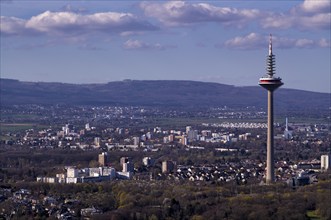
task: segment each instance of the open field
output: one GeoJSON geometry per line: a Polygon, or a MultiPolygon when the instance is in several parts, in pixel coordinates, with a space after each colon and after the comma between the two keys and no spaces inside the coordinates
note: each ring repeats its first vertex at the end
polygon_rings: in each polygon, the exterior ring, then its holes
{"type": "Polygon", "coordinates": [[[44,125],[40,125],[31,123],[0,123],[0,132],[2,133],[11,132],[15,132],[24,131],[28,129],[40,129],[48,127],[44,125]]]}
{"type": "Polygon", "coordinates": [[[25,113],[15,114],[3,113],[2,112],[1,117],[5,118],[9,118],[10,116],[10,118],[23,119],[32,119],[40,117],[40,115],[34,114],[23,114],[25,113]]]}
{"type": "Polygon", "coordinates": [[[3,132],[13,132],[22,131],[33,128],[35,126],[34,124],[20,123],[14,123],[10,124],[8,123],[1,123],[0,126],[0,131],[3,132]]]}
{"type": "Polygon", "coordinates": [[[321,218],[318,214],[317,216],[316,210],[312,210],[314,211],[307,211],[307,217],[312,220],[320,220],[321,218]]]}

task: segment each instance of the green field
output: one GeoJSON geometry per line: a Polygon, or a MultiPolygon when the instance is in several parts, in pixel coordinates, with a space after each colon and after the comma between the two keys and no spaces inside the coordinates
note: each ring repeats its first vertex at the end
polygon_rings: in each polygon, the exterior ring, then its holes
{"type": "Polygon", "coordinates": [[[0,140],[10,140],[17,139],[13,136],[9,136],[5,134],[11,133],[22,132],[28,129],[33,128],[33,124],[16,124],[18,123],[12,124],[8,124],[0,123],[0,140]]]}
{"type": "Polygon", "coordinates": [[[322,218],[318,215],[317,215],[315,210],[313,211],[307,211],[307,217],[312,220],[319,220],[322,218]]]}
{"type": "Polygon", "coordinates": [[[12,132],[17,132],[24,131],[28,129],[41,129],[49,127],[45,125],[39,125],[31,123],[0,123],[0,131],[1,133],[12,132]]]}

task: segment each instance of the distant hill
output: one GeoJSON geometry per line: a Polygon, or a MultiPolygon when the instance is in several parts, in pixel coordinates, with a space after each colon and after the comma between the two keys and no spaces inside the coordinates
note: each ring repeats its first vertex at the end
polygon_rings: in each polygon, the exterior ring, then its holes
{"type": "MultiPolygon", "coordinates": [[[[253,106],[266,109],[267,103],[267,92],[258,86],[242,87],[238,87],[216,83],[189,81],[168,81],[164,80],[152,81],[125,80],[103,84],[74,84],[58,83],[36,82],[24,82],[16,80],[6,79],[0,79],[1,93],[1,106],[5,105],[24,104],[62,104],[85,105],[134,105],[151,106],[178,107],[197,108],[227,106],[232,107],[240,107],[253,106]]],[[[280,88],[274,93],[276,109],[290,111],[300,111],[327,110],[330,106],[330,94],[280,88]]]]}

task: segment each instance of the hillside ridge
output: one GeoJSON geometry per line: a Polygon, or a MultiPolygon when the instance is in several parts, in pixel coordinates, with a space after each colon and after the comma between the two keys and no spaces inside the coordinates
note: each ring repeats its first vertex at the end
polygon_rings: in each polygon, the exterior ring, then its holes
{"type": "MultiPolygon", "coordinates": [[[[253,106],[265,109],[267,104],[267,92],[258,86],[242,86],[240,87],[212,82],[204,82],[184,80],[128,80],[109,82],[107,83],[75,84],[52,82],[27,82],[16,80],[0,78],[0,84],[1,88],[0,101],[1,105],[38,104],[44,104],[48,105],[55,104],[94,105],[131,105],[198,108],[226,106],[233,107],[242,107],[253,106]]],[[[328,109],[330,106],[330,94],[283,88],[279,88],[275,93],[275,108],[291,110],[301,110],[328,109]]]]}

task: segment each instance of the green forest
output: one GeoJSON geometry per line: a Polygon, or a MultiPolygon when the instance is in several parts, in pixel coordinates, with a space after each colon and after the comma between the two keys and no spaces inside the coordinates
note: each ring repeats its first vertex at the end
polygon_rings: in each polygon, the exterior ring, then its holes
{"type": "MultiPolygon", "coordinates": [[[[77,218],[81,218],[79,210],[86,207],[96,207],[101,213],[93,215],[91,219],[135,219],[139,220],[166,219],[248,219],[297,219],[331,219],[331,179],[327,180],[329,174],[323,174],[319,183],[293,189],[282,183],[271,185],[259,185],[239,186],[232,183],[226,184],[180,181],[143,181],[139,180],[131,181],[113,181],[105,183],[91,184],[61,184],[27,183],[23,182],[12,184],[4,184],[0,187],[15,190],[28,188],[36,196],[40,198],[50,196],[56,198],[65,204],[65,207],[76,210],[77,218]],[[65,202],[70,200],[75,202],[65,202]]],[[[18,209],[13,219],[45,219],[49,216],[45,213],[31,214],[22,203],[18,209]]],[[[0,210],[9,210],[14,204],[11,199],[0,203],[0,210]]]]}

